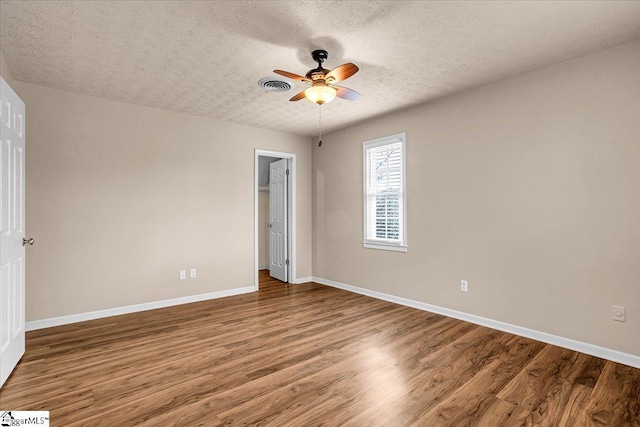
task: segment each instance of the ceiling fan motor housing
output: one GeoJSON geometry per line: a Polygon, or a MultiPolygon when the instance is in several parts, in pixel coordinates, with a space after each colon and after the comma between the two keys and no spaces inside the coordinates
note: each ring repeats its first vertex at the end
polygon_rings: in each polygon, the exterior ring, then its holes
{"type": "Polygon", "coordinates": [[[313,84],[320,83],[320,84],[324,83],[324,79],[325,75],[330,71],[323,68],[322,64],[328,57],[327,51],[323,50],[313,50],[312,55],[313,59],[318,63],[318,67],[311,70],[304,76],[313,81],[313,84]]]}
{"type": "Polygon", "coordinates": [[[307,73],[305,77],[313,81],[312,85],[313,84],[317,83],[324,82],[324,78],[326,74],[330,71],[323,68],[317,68],[312,70],[311,70],[307,73]]]}
{"type": "Polygon", "coordinates": [[[318,62],[320,66],[328,57],[328,53],[326,50],[318,49],[319,50],[314,50],[312,53],[312,57],[314,61],[318,62]]]}

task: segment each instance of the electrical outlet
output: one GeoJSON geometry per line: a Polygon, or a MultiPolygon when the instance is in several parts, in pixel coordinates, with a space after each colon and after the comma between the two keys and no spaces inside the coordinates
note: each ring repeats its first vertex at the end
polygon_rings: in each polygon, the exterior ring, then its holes
{"type": "Polygon", "coordinates": [[[468,282],[465,280],[461,280],[460,285],[460,290],[464,292],[467,292],[468,290],[468,282]]]}
{"type": "Polygon", "coordinates": [[[612,319],[615,321],[625,322],[626,320],[626,312],[625,308],[626,307],[613,305],[612,308],[612,319]]]}
{"type": "Polygon", "coordinates": [[[192,279],[196,278],[196,268],[191,268],[190,271],[190,278],[192,279]]]}
{"type": "Polygon", "coordinates": [[[180,270],[179,276],[180,280],[185,280],[186,278],[186,270],[180,270]]]}

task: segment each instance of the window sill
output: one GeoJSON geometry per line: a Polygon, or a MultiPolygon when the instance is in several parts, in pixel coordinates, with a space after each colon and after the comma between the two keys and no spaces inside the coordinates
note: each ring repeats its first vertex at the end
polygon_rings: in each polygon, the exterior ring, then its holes
{"type": "Polygon", "coordinates": [[[363,246],[364,248],[384,250],[400,252],[407,252],[407,246],[403,245],[396,245],[388,244],[373,242],[363,242],[363,246]]]}

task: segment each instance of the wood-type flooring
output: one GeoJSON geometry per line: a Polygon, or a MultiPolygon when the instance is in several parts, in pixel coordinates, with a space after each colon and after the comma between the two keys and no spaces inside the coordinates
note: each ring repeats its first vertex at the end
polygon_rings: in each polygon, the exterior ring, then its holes
{"type": "Polygon", "coordinates": [[[96,320],[29,332],[25,356],[0,392],[0,410],[49,410],[53,426],[273,426],[640,426],[640,370],[510,334],[313,283],[291,286],[272,279],[262,271],[260,292],[96,320]]]}

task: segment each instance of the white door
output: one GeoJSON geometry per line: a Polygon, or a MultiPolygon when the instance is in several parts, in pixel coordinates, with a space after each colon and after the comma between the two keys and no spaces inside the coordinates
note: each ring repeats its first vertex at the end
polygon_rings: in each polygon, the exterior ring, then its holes
{"type": "Polygon", "coordinates": [[[270,230],[270,276],[287,283],[288,258],[287,249],[287,180],[288,172],[286,159],[282,159],[270,164],[270,222],[269,226],[270,230]]]}
{"type": "Polygon", "coordinates": [[[0,78],[0,96],[1,100],[0,127],[0,387],[4,383],[24,353],[25,347],[25,250],[24,244],[25,226],[25,105],[4,80],[0,78]]]}

